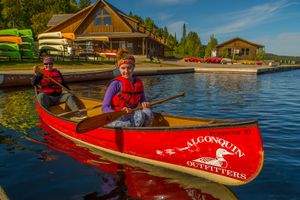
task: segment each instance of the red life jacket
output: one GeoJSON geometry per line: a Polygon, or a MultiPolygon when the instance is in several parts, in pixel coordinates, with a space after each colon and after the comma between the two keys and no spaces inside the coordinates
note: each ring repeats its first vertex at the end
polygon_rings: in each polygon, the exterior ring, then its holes
{"type": "MultiPolygon", "coordinates": [[[[58,94],[62,92],[62,88],[58,85],[45,76],[44,76],[42,80],[41,81],[42,92],[46,93],[47,94],[52,94],[56,93],[58,94]]],[[[41,69],[41,71],[45,74],[49,76],[55,80],[60,83],[62,83],[62,79],[57,69],[53,69],[52,71],[44,70],[46,69],[41,69]]]]}
{"type": "Polygon", "coordinates": [[[122,87],[120,92],[115,95],[112,100],[112,108],[117,111],[123,110],[121,109],[125,107],[135,108],[140,102],[144,88],[142,82],[138,77],[134,77],[135,81],[135,84],[134,84],[128,79],[124,78],[121,76],[118,77],[114,79],[117,80],[121,82],[122,83],[122,87]]]}

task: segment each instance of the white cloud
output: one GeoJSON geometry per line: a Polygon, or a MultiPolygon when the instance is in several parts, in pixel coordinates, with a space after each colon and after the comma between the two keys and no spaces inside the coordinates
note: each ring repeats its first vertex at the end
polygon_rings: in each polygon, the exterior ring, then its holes
{"type": "Polygon", "coordinates": [[[300,32],[285,32],[273,37],[267,36],[256,39],[259,43],[265,45],[265,51],[268,53],[273,53],[279,55],[299,56],[300,56],[300,32]]]}
{"type": "Polygon", "coordinates": [[[289,6],[290,6],[296,3],[292,3],[287,0],[282,0],[274,2],[263,4],[251,7],[251,8],[237,12],[225,14],[225,16],[230,16],[224,18],[224,14],[223,13],[223,17],[220,17],[220,21],[225,19],[225,21],[221,23],[225,24],[209,31],[209,33],[220,34],[227,34],[236,32],[251,28],[257,25],[265,23],[268,20],[272,20],[274,16],[275,15],[282,9],[289,6]]]}

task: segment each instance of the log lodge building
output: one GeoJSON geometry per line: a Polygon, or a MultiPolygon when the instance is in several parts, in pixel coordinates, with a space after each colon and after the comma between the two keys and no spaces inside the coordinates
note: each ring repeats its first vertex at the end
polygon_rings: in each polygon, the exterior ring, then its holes
{"type": "Polygon", "coordinates": [[[224,42],[216,46],[217,55],[221,57],[234,58],[234,56],[239,56],[241,60],[242,59],[249,60],[253,60],[260,49],[264,50],[264,46],[260,44],[253,43],[238,37],[237,37],[230,40],[224,42]]]}
{"type": "Polygon", "coordinates": [[[98,0],[97,2],[85,8],[74,14],[69,14],[53,15],[47,25],[49,27],[45,32],[51,32],[74,33],[75,37],[74,41],[74,45],[85,45],[86,50],[87,49],[93,50],[101,52],[115,52],[120,48],[127,48],[131,54],[138,55],[148,55],[155,52],[155,56],[164,57],[164,52],[170,49],[165,45],[165,41],[159,36],[154,33],[136,20],[128,16],[118,9],[104,0],[98,0]]]}

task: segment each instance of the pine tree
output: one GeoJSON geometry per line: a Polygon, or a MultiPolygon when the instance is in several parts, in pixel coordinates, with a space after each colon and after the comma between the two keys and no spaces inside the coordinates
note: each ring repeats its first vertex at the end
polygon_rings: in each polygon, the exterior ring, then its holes
{"type": "Polygon", "coordinates": [[[82,9],[90,5],[91,5],[91,1],[89,0],[79,0],[79,8],[82,9]]]}
{"type": "Polygon", "coordinates": [[[144,23],[145,26],[148,30],[153,31],[154,26],[154,22],[153,21],[150,17],[146,17],[144,23]]]}
{"type": "Polygon", "coordinates": [[[206,48],[205,49],[205,57],[207,57],[211,56],[212,49],[214,49],[217,45],[218,43],[215,37],[213,36],[215,35],[211,35],[210,37],[210,41],[208,43],[206,48]]]}
{"type": "Polygon", "coordinates": [[[195,32],[190,32],[187,37],[186,39],[185,50],[185,56],[190,57],[200,57],[201,53],[201,49],[202,45],[199,37],[197,33],[195,32]]]}
{"type": "Polygon", "coordinates": [[[183,27],[183,31],[181,41],[183,44],[186,38],[186,26],[184,22],[183,27]]]}
{"type": "Polygon", "coordinates": [[[167,40],[169,35],[167,27],[165,26],[163,30],[163,38],[165,42],[167,40]]]}

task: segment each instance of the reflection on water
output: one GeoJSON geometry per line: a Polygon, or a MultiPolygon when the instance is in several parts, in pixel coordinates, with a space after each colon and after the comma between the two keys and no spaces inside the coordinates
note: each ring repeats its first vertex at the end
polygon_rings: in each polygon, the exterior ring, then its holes
{"type": "MultiPolygon", "coordinates": [[[[144,166],[140,166],[115,158],[110,158],[103,155],[98,157],[83,147],[79,147],[73,144],[72,148],[63,145],[58,138],[47,134],[39,125],[32,88],[0,90],[0,184],[11,200],[18,199],[102,199],[110,197],[115,200],[119,194],[129,199],[143,199],[140,195],[169,195],[169,198],[182,195],[189,199],[201,199],[211,197],[218,198],[217,194],[209,190],[225,192],[223,197],[235,199],[234,194],[227,188],[218,184],[212,186],[199,179],[184,175],[171,175],[164,171],[155,170],[144,166]]],[[[190,74],[155,76],[146,76],[142,78],[144,83],[147,97],[151,100],[159,100],[177,94],[182,91],[186,93],[185,97],[166,102],[153,109],[157,111],[178,115],[213,118],[258,119],[260,124],[265,152],[265,163],[261,174],[251,183],[244,186],[230,187],[240,199],[299,199],[300,193],[298,189],[300,184],[299,138],[300,104],[299,98],[300,90],[300,70],[296,71],[257,76],[247,75],[190,74]]],[[[102,99],[109,81],[96,81],[69,85],[79,96],[102,99]]]]}
{"type": "Polygon", "coordinates": [[[11,129],[25,132],[27,128],[28,129],[36,126],[37,118],[35,105],[34,98],[34,94],[32,90],[25,90],[27,91],[20,90],[16,91],[8,90],[4,92],[0,90],[0,123],[4,126],[11,129]]]}
{"type": "Polygon", "coordinates": [[[85,195],[84,199],[106,199],[115,197],[119,197],[116,199],[178,199],[182,200],[187,199],[236,199],[235,195],[225,186],[200,178],[171,171],[144,164],[108,154],[95,149],[91,150],[84,146],[80,146],[71,141],[64,138],[54,131],[50,129],[47,125],[41,122],[41,127],[48,133],[42,136],[46,141],[45,145],[53,149],[67,154],[83,163],[96,167],[102,170],[102,174],[99,174],[102,180],[100,187],[103,192],[99,194],[95,192],[85,195]]]}

